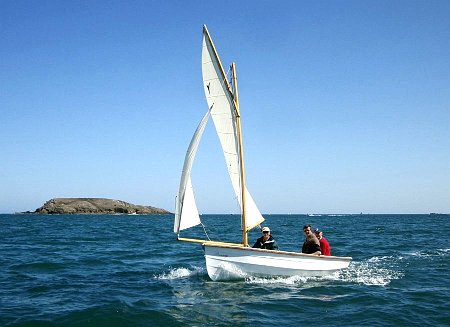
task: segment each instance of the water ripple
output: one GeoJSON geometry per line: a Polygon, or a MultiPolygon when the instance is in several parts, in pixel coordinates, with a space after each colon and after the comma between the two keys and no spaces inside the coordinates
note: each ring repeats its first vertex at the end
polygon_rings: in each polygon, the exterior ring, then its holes
{"type": "MultiPolygon", "coordinates": [[[[325,277],[251,278],[239,281],[212,282],[207,275],[201,245],[177,242],[172,232],[172,218],[168,216],[65,216],[0,215],[0,252],[0,326],[243,326],[275,324],[285,326],[296,326],[308,323],[311,317],[321,317],[317,322],[322,326],[349,325],[405,326],[418,325],[444,326],[449,324],[450,318],[447,308],[450,298],[447,277],[450,273],[450,251],[447,240],[450,233],[450,222],[444,219],[432,221],[436,232],[431,239],[416,231],[429,222],[429,216],[399,215],[336,216],[272,215],[267,217],[274,235],[282,248],[288,251],[298,251],[303,236],[297,231],[305,222],[321,226],[331,243],[333,254],[353,256],[353,260],[347,269],[325,277]],[[358,226],[358,234],[348,233],[348,226],[358,226]]],[[[225,239],[239,233],[239,228],[227,226],[235,217],[221,216],[219,221],[215,221],[216,216],[203,216],[211,235],[219,235],[225,239]]],[[[256,239],[260,234],[252,231],[249,238],[256,239]]]]}

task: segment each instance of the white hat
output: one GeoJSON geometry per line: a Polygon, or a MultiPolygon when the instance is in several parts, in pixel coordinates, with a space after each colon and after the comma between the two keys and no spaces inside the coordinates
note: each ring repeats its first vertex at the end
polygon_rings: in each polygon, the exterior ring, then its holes
{"type": "Polygon", "coordinates": [[[262,230],[262,232],[270,232],[270,229],[267,227],[263,227],[262,230]]]}

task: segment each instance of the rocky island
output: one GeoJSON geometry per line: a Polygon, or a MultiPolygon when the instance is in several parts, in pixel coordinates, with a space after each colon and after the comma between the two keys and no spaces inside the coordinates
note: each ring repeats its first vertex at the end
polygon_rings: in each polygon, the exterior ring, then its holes
{"type": "Polygon", "coordinates": [[[99,198],[55,198],[48,201],[42,206],[33,212],[26,212],[24,213],[45,214],[171,214],[166,210],[150,206],[136,205],[118,200],[99,198]]]}

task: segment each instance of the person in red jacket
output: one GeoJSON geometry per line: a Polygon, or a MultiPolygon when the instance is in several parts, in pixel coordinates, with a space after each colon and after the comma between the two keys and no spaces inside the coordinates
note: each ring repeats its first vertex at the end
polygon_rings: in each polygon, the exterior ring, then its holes
{"type": "Polygon", "coordinates": [[[331,248],[329,244],[329,243],[325,237],[323,237],[323,232],[317,228],[315,231],[315,233],[318,239],[319,239],[322,255],[329,256],[331,255],[331,248]]]}

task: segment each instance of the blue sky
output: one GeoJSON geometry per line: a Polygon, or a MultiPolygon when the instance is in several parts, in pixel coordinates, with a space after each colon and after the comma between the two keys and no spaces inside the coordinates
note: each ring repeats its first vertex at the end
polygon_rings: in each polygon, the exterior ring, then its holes
{"type": "MultiPolygon", "coordinates": [[[[193,132],[207,108],[201,81],[201,40],[203,23],[207,25],[225,65],[235,60],[238,72],[248,187],[263,213],[409,213],[450,212],[450,14],[450,1],[7,1],[0,1],[0,212],[9,213],[35,209],[52,197],[106,197],[173,210],[185,152],[193,132]]],[[[237,211],[216,137],[210,125],[202,141],[196,161],[193,179],[200,211],[204,213],[223,213],[237,211]]]]}

